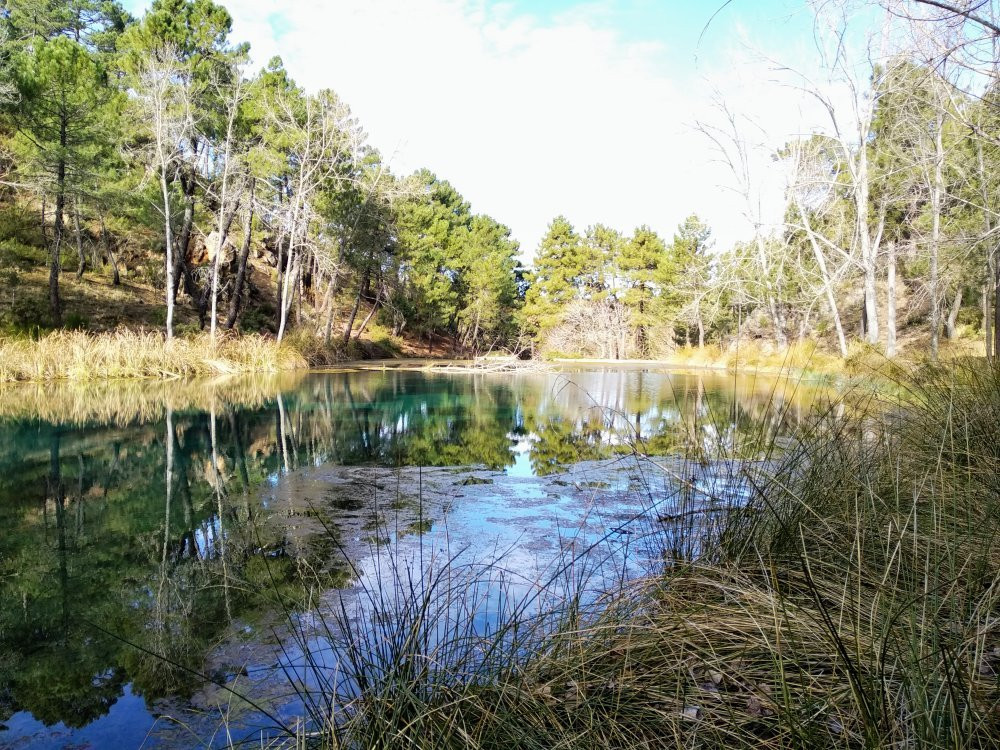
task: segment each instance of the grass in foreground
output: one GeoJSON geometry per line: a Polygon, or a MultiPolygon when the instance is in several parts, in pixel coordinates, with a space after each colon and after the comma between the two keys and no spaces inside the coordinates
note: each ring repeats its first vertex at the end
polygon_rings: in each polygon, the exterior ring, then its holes
{"type": "MultiPolygon", "coordinates": [[[[825,747],[985,748],[1000,745],[1000,573],[1000,372],[978,360],[924,367],[899,383],[892,403],[855,404],[841,416],[836,408],[819,417],[814,428],[761,471],[732,471],[748,483],[748,502],[729,511],[714,545],[692,560],[666,556],[663,570],[643,579],[624,582],[593,602],[560,583],[547,592],[559,602],[543,609],[544,591],[501,607],[495,628],[485,635],[468,624],[480,591],[465,571],[441,569],[428,577],[396,576],[394,586],[370,586],[364,618],[327,611],[327,632],[341,654],[337,669],[315,666],[314,689],[303,692],[308,715],[294,742],[316,747],[510,748],[825,747]]],[[[502,580],[504,572],[493,568],[474,580],[502,580]]]]}

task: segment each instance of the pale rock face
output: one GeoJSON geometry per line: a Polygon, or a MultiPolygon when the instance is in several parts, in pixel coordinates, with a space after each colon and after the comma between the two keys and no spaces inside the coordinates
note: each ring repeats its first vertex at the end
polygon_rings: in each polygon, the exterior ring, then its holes
{"type": "MultiPolygon", "coordinates": [[[[207,262],[212,262],[218,249],[219,241],[219,233],[213,230],[204,240],[207,257],[207,262]]],[[[222,248],[222,251],[219,260],[220,265],[227,265],[234,260],[236,252],[235,246],[228,236],[222,248]]]]}

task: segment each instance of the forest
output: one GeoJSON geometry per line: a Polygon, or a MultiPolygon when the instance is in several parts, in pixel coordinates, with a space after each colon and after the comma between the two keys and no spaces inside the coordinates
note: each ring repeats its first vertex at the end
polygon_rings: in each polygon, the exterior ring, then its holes
{"type": "Polygon", "coordinates": [[[988,18],[930,3],[892,5],[833,3],[814,8],[820,76],[785,68],[788,85],[818,106],[826,122],[776,148],[764,145],[753,121],[718,99],[714,117],[697,123],[708,158],[727,165],[751,230],[744,240],[722,248],[695,210],[666,238],[645,224],[627,232],[596,222],[583,229],[557,215],[537,248],[521,248],[506,225],[474,210],[450,182],[427,169],[401,176],[367,139],[363,126],[333,89],[310,92],[297,85],[278,57],[253,70],[248,44],[232,39],[233,18],[213,0],[155,0],[142,18],[133,18],[116,0],[3,0],[0,66],[0,335],[11,340],[39,339],[59,328],[99,333],[130,328],[161,330],[165,338],[207,336],[212,345],[229,330],[297,342],[307,359],[426,354],[479,355],[491,352],[611,359],[668,359],[694,347],[728,350],[750,341],[777,353],[804,341],[842,358],[862,349],[936,357],[940,350],[994,355],[1000,335],[997,197],[1000,150],[996,59],[987,52],[997,35],[988,18]],[[760,160],[781,183],[782,214],[771,220],[762,199],[760,160]]]}

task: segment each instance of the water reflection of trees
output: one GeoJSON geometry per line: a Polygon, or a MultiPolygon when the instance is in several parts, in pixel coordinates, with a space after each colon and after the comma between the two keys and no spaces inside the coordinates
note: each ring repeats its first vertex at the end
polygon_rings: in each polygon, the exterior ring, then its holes
{"type": "Polygon", "coordinates": [[[134,691],[151,701],[167,695],[188,694],[199,685],[205,654],[235,614],[258,604],[256,591],[295,584],[293,549],[277,527],[263,524],[259,503],[248,490],[276,470],[273,455],[264,454],[242,463],[240,445],[255,428],[254,422],[231,412],[212,441],[211,414],[169,414],[164,425],[141,425],[128,430],[75,430],[53,425],[7,425],[20,436],[17,465],[4,461],[0,490],[0,518],[6,530],[0,538],[0,692],[6,714],[25,709],[44,722],[81,726],[106,712],[130,680],[134,691]],[[216,491],[236,485],[237,491],[216,491]],[[259,563],[266,554],[267,570],[259,563]]]}
{"type": "MultiPolygon", "coordinates": [[[[217,389],[177,399],[166,391],[159,412],[149,400],[129,419],[106,403],[89,415],[79,394],[74,395],[73,419],[64,423],[23,418],[4,421],[0,430],[0,689],[0,718],[25,709],[42,721],[78,727],[107,712],[128,684],[149,703],[166,696],[190,695],[200,684],[206,653],[223,637],[234,617],[252,625],[279,598],[294,603],[302,557],[317,553],[271,520],[262,488],[300,467],[329,463],[347,465],[481,465],[497,470],[514,464],[516,446],[528,444],[534,473],[549,474],[567,464],[636,448],[650,454],[687,451],[713,443],[749,444],[751,436],[781,434],[806,418],[812,396],[800,388],[721,377],[676,377],[640,372],[571,373],[561,376],[451,376],[389,371],[308,376],[270,391],[217,389]]],[[[344,569],[326,566],[329,584],[344,583],[344,569]]],[[[341,508],[330,506],[325,521],[335,529],[341,508]]]]}
{"type": "Polygon", "coordinates": [[[666,455],[755,457],[760,446],[774,444],[776,439],[800,429],[824,398],[823,390],[795,381],[715,374],[670,376],[645,371],[611,371],[570,374],[546,388],[530,388],[521,404],[526,415],[524,429],[533,436],[530,458],[534,472],[544,475],[559,470],[566,464],[635,451],[649,455],[666,455]]]}

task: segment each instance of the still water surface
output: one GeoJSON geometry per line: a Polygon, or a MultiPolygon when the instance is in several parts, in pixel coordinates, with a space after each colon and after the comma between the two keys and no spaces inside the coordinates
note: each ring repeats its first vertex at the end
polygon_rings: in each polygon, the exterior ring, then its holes
{"type": "MultiPolygon", "coordinates": [[[[225,744],[218,713],[230,697],[212,684],[254,683],[259,694],[281,695],[280,600],[304,614],[303,570],[322,591],[350,591],[360,578],[376,578],[387,550],[408,565],[423,551],[501,558],[528,580],[551,564],[572,537],[628,534],[627,523],[658,512],[655,498],[669,494],[670,475],[638,462],[636,453],[665,457],[693,451],[734,453],[760,439],[791,434],[808,416],[823,389],[796,382],[766,378],[609,368],[552,373],[444,374],[422,371],[368,370],[206,382],[105,384],[91,387],[17,387],[0,391],[0,747],[184,747],[225,744]]],[[[282,709],[291,717],[297,708],[292,700],[282,709]]],[[[623,564],[642,566],[641,554],[623,564]]]]}

